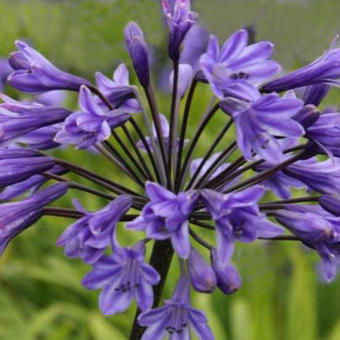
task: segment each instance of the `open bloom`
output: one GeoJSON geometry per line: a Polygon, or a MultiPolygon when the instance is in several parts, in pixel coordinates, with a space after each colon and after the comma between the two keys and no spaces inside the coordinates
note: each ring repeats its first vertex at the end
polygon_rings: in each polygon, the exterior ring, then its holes
{"type": "Polygon", "coordinates": [[[235,84],[245,82],[257,86],[273,76],[281,69],[278,63],[269,59],[273,51],[273,44],[267,41],[260,42],[247,46],[248,38],[248,34],[246,30],[242,29],[234,33],[224,44],[220,50],[218,39],[214,36],[211,36],[206,53],[202,55],[200,62],[201,68],[206,78],[210,84],[216,96],[222,98],[226,96],[235,84]]]}
{"type": "MultiPolygon", "coordinates": [[[[140,111],[140,106],[137,101],[134,97],[134,86],[130,85],[129,80],[129,72],[125,64],[121,63],[116,69],[113,74],[113,78],[112,80],[107,77],[99,72],[95,73],[97,86],[101,92],[107,99],[114,108],[123,108],[127,110],[127,112],[136,112],[140,111]]],[[[98,100],[98,104],[103,106],[104,104],[99,97],[98,100]]]]}
{"type": "Polygon", "coordinates": [[[54,201],[66,193],[68,187],[67,184],[60,183],[49,187],[43,190],[39,191],[22,201],[0,204],[0,254],[2,254],[8,244],[16,235],[36,222],[42,215],[44,206],[54,201]]]}
{"type": "Polygon", "coordinates": [[[57,245],[65,248],[65,255],[71,258],[82,258],[87,263],[95,263],[103,254],[108,245],[112,242],[115,228],[119,220],[126,212],[130,207],[132,202],[130,197],[126,195],[123,195],[118,197],[104,208],[94,213],[87,212],[82,207],[78,206],[78,210],[84,213],[84,216],[66,229],[57,241],[57,245]]]}
{"type": "Polygon", "coordinates": [[[90,85],[89,81],[80,77],[62,71],[57,68],[42,55],[23,41],[17,40],[16,45],[19,51],[11,53],[9,60],[10,65],[14,70],[8,78],[9,84],[18,89],[25,92],[37,92],[61,89],[70,90],[79,90],[81,85],[90,85]]]}
{"type": "Polygon", "coordinates": [[[186,192],[182,192],[177,195],[164,188],[158,184],[154,183],[148,182],[145,189],[146,193],[150,200],[143,209],[141,216],[137,217],[134,221],[127,223],[127,229],[144,230],[148,237],[157,240],[164,240],[170,238],[174,249],[181,258],[187,259],[189,255],[190,251],[189,231],[188,230],[189,225],[188,218],[198,200],[198,193],[193,191],[186,192]]]}
{"type": "Polygon", "coordinates": [[[151,308],[153,301],[153,293],[152,286],[157,284],[160,280],[160,276],[154,268],[144,262],[145,252],[145,246],[144,242],[139,242],[130,248],[121,248],[115,240],[113,248],[114,253],[110,256],[103,256],[95,263],[92,271],[86,275],[82,281],[83,285],[89,289],[102,289],[100,296],[99,303],[101,311],[106,315],[115,314],[125,311],[131,303],[133,298],[135,298],[138,306],[142,311],[151,308]]]}
{"type": "Polygon", "coordinates": [[[129,118],[129,114],[123,109],[118,109],[110,111],[106,108],[102,108],[97,104],[88,88],[84,86],[80,89],[79,100],[80,111],[72,113],[65,121],[62,130],[58,132],[55,138],[55,141],[61,144],[72,144],[76,145],[80,148],[84,149],[88,148],[96,143],[108,139],[111,134],[111,129],[112,129],[124,123],[129,118]]]}
{"type": "Polygon", "coordinates": [[[283,157],[282,148],[276,136],[295,138],[303,135],[304,131],[301,125],[291,118],[301,109],[303,104],[301,100],[294,98],[281,98],[275,94],[261,96],[255,88],[253,92],[249,92],[253,98],[251,102],[243,101],[235,98],[229,97],[221,102],[222,109],[233,117],[236,125],[237,139],[238,145],[244,156],[248,160],[253,159],[253,153],[257,153],[261,157],[271,163],[276,163],[281,161],[283,157]]]}
{"type": "Polygon", "coordinates": [[[142,340],[161,340],[168,334],[171,338],[180,340],[189,339],[190,337],[190,329],[192,328],[197,336],[201,340],[213,340],[214,337],[208,325],[206,316],[200,311],[190,306],[190,298],[189,283],[187,278],[181,278],[177,283],[174,294],[170,300],[166,300],[164,306],[144,312],[138,318],[139,323],[143,326],[147,326],[147,329],[142,338],[142,340]]]}
{"type": "Polygon", "coordinates": [[[267,220],[265,215],[260,212],[257,203],[264,194],[264,188],[260,186],[255,186],[236,193],[224,194],[208,189],[201,190],[201,194],[206,208],[215,222],[217,241],[217,253],[223,266],[229,262],[234,250],[236,240],[243,242],[251,242],[255,240],[259,237],[273,237],[283,233],[283,229],[271,222],[267,220]]]}

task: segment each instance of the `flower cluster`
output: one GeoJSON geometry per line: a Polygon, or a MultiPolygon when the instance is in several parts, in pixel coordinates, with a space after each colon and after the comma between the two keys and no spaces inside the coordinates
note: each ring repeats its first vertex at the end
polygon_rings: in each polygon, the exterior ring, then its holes
{"type": "Polygon", "coordinates": [[[211,294],[216,288],[229,295],[241,287],[241,276],[232,259],[238,243],[293,240],[317,252],[320,257],[320,274],[329,282],[336,276],[340,255],[340,113],[335,109],[317,109],[332,85],[338,85],[340,74],[339,49],[332,47],[321,57],[310,64],[287,75],[273,79],[280,71],[280,65],[271,59],[274,45],[266,40],[248,44],[248,32],[244,28],[236,32],[220,46],[216,36],[211,36],[207,44],[196,36],[204,31],[197,22],[199,16],[191,10],[190,0],[163,0],[162,5],[169,31],[168,53],[173,67],[169,80],[171,91],[171,104],[168,111],[163,106],[160,114],[151,75],[150,52],[143,30],[133,21],[125,27],[125,41],[140,87],[130,84],[128,67],[123,63],[118,66],[111,79],[101,73],[95,75],[95,85],[88,80],[60,70],[32,47],[21,41],[15,42],[18,50],[9,56],[10,73],[7,82],[19,91],[37,94],[31,102],[17,101],[1,93],[0,117],[0,199],[5,202],[0,204],[0,253],[15,236],[44,216],[56,216],[75,220],[62,234],[57,242],[67,257],[80,259],[93,268],[81,281],[86,288],[100,290],[99,307],[105,315],[123,312],[136,300],[138,309],[130,339],[188,339],[192,329],[201,340],[214,339],[206,315],[192,306],[190,290],[211,294]],[[62,150],[67,146],[88,151],[89,156],[101,155],[110,161],[114,171],[108,170],[105,177],[95,171],[54,156],[54,149],[62,150]],[[73,189],[100,197],[108,203],[97,211],[88,211],[76,200],[73,207],[47,206],[73,189]],[[170,264],[175,256],[181,265],[173,296],[158,308],[170,264]],[[45,101],[38,99],[56,90],[79,92],[78,108],[73,111],[66,109],[61,101],[45,101]],[[199,91],[210,91],[211,99],[199,120],[192,118],[192,104],[199,91]],[[211,143],[200,143],[206,128],[217,115],[226,120],[211,138],[211,143]],[[137,239],[133,245],[123,247],[118,241],[120,223],[137,239]],[[198,125],[194,134],[188,133],[188,124],[198,125]],[[146,259],[146,248],[153,246],[150,259],[146,259]],[[202,230],[211,231],[212,237],[203,236],[202,230]],[[84,185],[83,178],[96,186],[84,185]],[[299,188],[300,196],[296,197],[295,188],[299,188]]]}

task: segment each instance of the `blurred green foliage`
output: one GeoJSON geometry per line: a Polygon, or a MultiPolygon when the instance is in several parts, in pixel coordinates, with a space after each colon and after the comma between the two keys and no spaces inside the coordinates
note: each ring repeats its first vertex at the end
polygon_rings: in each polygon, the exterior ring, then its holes
{"type": "MultiPolygon", "coordinates": [[[[218,292],[213,295],[193,294],[193,304],[207,313],[217,340],[269,340],[278,339],[293,340],[340,339],[340,281],[327,285],[320,283],[314,270],[316,255],[292,242],[286,244],[259,242],[237,248],[234,261],[239,268],[243,278],[243,288],[233,296],[227,297],[218,292]]],[[[10,246],[0,260],[0,340],[62,339],[87,340],[126,339],[134,313],[134,307],[124,314],[112,317],[105,317],[100,314],[97,305],[98,292],[91,292],[82,287],[80,281],[89,268],[77,260],[70,260],[63,257],[62,250],[54,246],[57,238],[70,221],[53,218],[44,218],[41,222],[21,234],[10,246]]],[[[59,66],[67,70],[92,78],[95,71],[99,70],[109,75],[117,64],[128,57],[124,49],[122,30],[128,20],[137,20],[145,30],[148,40],[155,47],[164,48],[166,35],[156,0],[96,0],[32,1],[1,0],[0,7],[2,18],[0,25],[0,54],[6,56],[13,48],[13,41],[18,38],[27,39],[59,66]]],[[[247,25],[255,25],[259,38],[275,41],[277,48],[276,57],[288,68],[310,60],[328,46],[336,31],[340,29],[340,2],[331,0],[315,1],[231,0],[196,0],[195,4],[200,11],[203,23],[222,38],[227,37],[232,30],[247,25]]],[[[73,152],[67,150],[59,155],[121,181],[122,175],[109,167],[107,161],[95,155],[85,157],[83,152],[73,152]]],[[[192,132],[209,98],[209,94],[203,86],[196,99],[190,124],[192,132]]],[[[209,144],[218,127],[226,120],[221,114],[208,128],[208,133],[201,141],[201,150],[209,144]]],[[[105,201],[76,193],[76,197],[90,210],[104,205],[105,201]]],[[[177,263],[173,263],[164,296],[169,296],[176,280],[177,263]]],[[[166,113],[169,105],[168,98],[161,93],[160,110],[166,113]]],[[[134,240],[130,233],[125,233],[121,240],[128,244],[134,240]]],[[[71,194],[59,201],[58,205],[70,205],[71,194]]],[[[334,91],[330,96],[334,103],[340,103],[338,92],[334,91]]]]}

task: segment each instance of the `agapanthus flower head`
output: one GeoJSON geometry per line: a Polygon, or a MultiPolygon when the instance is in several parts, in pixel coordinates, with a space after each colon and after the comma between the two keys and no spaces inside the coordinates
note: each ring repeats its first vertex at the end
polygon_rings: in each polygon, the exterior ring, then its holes
{"type": "Polygon", "coordinates": [[[14,70],[8,78],[9,84],[21,91],[26,92],[37,92],[61,89],[78,91],[81,85],[90,85],[89,81],[83,78],[61,71],[50,62],[42,55],[26,43],[17,39],[16,44],[18,51],[11,54],[9,60],[10,65],[14,70]]]}
{"type": "Polygon", "coordinates": [[[321,83],[324,84],[334,85],[338,86],[339,82],[337,80],[340,76],[340,48],[333,48],[337,38],[337,36],[328,51],[327,51],[320,57],[311,63],[299,69],[272,81],[266,84],[262,87],[263,91],[268,92],[274,91],[279,92],[287,90],[321,83]]]}
{"type": "Polygon", "coordinates": [[[169,43],[168,52],[171,59],[178,61],[180,56],[180,47],[186,35],[190,29],[195,23],[198,16],[195,12],[191,11],[191,0],[175,0],[171,2],[168,0],[162,0],[162,5],[164,14],[168,24],[170,33],[169,38],[169,43]]]}
{"type": "Polygon", "coordinates": [[[29,197],[22,201],[0,204],[0,254],[2,254],[9,242],[18,234],[38,220],[42,215],[44,206],[54,201],[66,193],[68,186],[65,184],[59,183],[61,184],[56,184],[40,191],[38,191],[29,197]]]}
{"type": "MultiPolygon", "coordinates": [[[[201,340],[214,339],[205,315],[191,306],[190,288],[202,293],[212,293],[216,287],[229,296],[240,288],[242,280],[234,253],[240,243],[294,241],[305,245],[320,254],[323,277],[328,281],[334,278],[340,257],[340,162],[339,114],[337,109],[320,109],[331,85],[337,85],[340,74],[340,50],[332,48],[315,62],[272,82],[267,83],[281,68],[271,57],[274,45],[267,41],[253,42],[255,37],[248,37],[249,28],[236,31],[221,47],[213,34],[207,42],[207,32],[195,23],[197,16],[191,9],[191,0],[163,0],[162,5],[170,32],[168,43],[171,67],[166,80],[172,89],[171,98],[163,98],[160,106],[151,75],[149,49],[142,30],[135,22],[128,23],[124,30],[126,44],[139,84],[130,83],[128,68],[121,62],[110,79],[97,71],[95,75],[96,84],[58,69],[26,43],[17,42],[18,50],[9,57],[14,71],[8,79],[11,85],[25,92],[39,92],[44,98],[54,94],[49,91],[60,89],[78,91],[78,108],[65,108],[67,92],[63,91],[63,100],[48,100],[35,96],[30,100],[15,100],[1,93],[0,115],[0,199],[5,201],[25,196],[21,201],[0,204],[0,254],[13,237],[36,222],[42,215],[73,219],[57,241],[67,257],[80,259],[93,268],[82,281],[87,289],[100,289],[99,307],[105,315],[125,312],[136,301],[138,309],[130,335],[131,339],[160,340],[167,336],[171,339],[188,340],[192,329],[201,340]],[[85,209],[74,199],[74,207],[47,206],[68,191],[79,191],[83,202],[92,203],[97,196],[100,207],[85,209]],[[162,307],[158,307],[173,258],[179,261],[177,284],[173,295],[162,307]],[[63,150],[72,147],[94,159],[76,165],[77,155],[63,150]],[[119,242],[121,229],[124,225],[134,242],[123,246],[119,242]],[[103,157],[113,165],[97,172],[99,157],[103,157]],[[295,92],[293,87],[306,87],[295,92]],[[211,99],[206,101],[208,89],[211,99]],[[276,93],[288,89],[283,95],[276,93]],[[58,148],[58,158],[53,155],[58,148]]],[[[173,265],[171,272],[176,276],[177,267],[173,265]]]]}
{"type": "Polygon", "coordinates": [[[108,139],[111,134],[111,129],[112,129],[124,123],[130,116],[124,109],[120,109],[110,110],[106,107],[104,108],[98,105],[90,90],[85,86],[80,89],[79,102],[80,111],[72,113],[65,121],[62,129],[56,134],[55,141],[61,144],[72,144],[76,145],[80,148],[88,148],[96,143],[108,139]]]}
{"type": "Polygon", "coordinates": [[[101,311],[106,315],[115,314],[125,311],[131,303],[133,298],[135,299],[139,308],[143,311],[151,308],[153,301],[153,293],[152,286],[156,285],[159,281],[160,277],[156,270],[151,266],[145,263],[145,245],[143,241],[137,243],[130,248],[121,247],[115,239],[113,246],[113,254],[109,256],[102,256],[94,265],[93,270],[86,275],[82,281],[83,285],[89,289],[102,289],[100,296],[99,303],[101,311]]]}
{"type": "Polygon", "coordinates": [[[174,294],[170,300],[166,300],[164,306],[153,310],[143,312],[138,319],[140,324],[148,327],[141,340],[161,339],[168,335],[171,337],[177,337],[177,339],[185,339],[190,337],[190,329],[193,329],[199,340],[210,340],[215,338],[207,324],[207,317],[200,311],[191,307],[190,302],[189,282],[187,278],[181,278],[177,283],[174,294]]]}
{"type": "Polygon", "coordinates": [[[232,36],[223,44],[222,48],[220,48],[218,40],[215,36],[211,36],[206,53],[202,55],[200,62],[201,68],[206,78],[212,87],[214,94],[221,98],[225,97],[236,83],[241,83],[245,82],[253,85],[258,86],[279,72],[280,68],[278,63],[269,59],[273,51],[273,43],[266,41],[260,42],[247,46],[248,38],[248,33],[244,28],[230,35],[232,36]]]}

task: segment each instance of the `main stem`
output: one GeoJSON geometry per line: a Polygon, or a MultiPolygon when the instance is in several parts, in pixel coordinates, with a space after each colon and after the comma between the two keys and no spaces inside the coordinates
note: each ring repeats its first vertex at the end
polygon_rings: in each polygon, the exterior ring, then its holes
{"type": "MultiPolygon", "coordinates": [[[[164,241],[156,241],[153,248],[150,261],[150,265],[157,270],[161,278],[159,283],[154,288],[154,299],[153,308],[157,307],[159,303],[162,293],[167,276],[170,266],[173,254],[173,249],[170,240],[166,240],[164,241]]],[[[139,325],[137,319],[140,313],[138,308],[135,317],[130,335],[129,340],[140,340],[146,328],[139,325]]]]}

